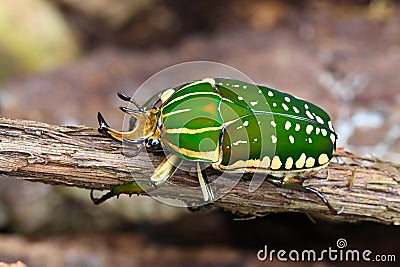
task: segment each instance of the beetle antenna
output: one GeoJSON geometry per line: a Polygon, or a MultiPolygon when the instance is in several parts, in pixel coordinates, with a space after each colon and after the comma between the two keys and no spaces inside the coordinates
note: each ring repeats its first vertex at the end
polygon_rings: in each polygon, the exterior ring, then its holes
{"type": "Polygon", "coordinates": [[[119,98],[120,98],[125,101],[129,102],[133,104],[137,107],[139,111],[144,112],[144,108],[139,105],[135,100],[127,95],[123,94],[125,93],[118,92],[117,94],[119,98]]]}

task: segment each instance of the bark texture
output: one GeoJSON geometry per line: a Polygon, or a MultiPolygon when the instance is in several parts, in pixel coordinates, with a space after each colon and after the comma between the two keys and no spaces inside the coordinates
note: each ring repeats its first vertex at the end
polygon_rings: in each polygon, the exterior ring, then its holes
{"type": "MultiPolygon", "coordinates": [[[[121,144],[99,133],[95,129],[83,126],[58,126],[32,121],[0,118],[0,175],[36,182],[101,190],[108,190],[116,185],[126,183],[136,179],[145,179],[153,173],[152,165],[156,166],[163,158],[163,154],[141,152],[136,156],[128,159],[122,154],[123,149],[121,144]]],[[[352,222],[365,221],[374,221],[386,224],[400,224],[400,165],[378,159],[359,156],[345,151],[339,151],[326,169],[308,177],[303,184],[309,185],[323,193],[335,208],[345,207],[343,214],[334,216],[330,214],[326,206],[314,194],[278,188],[265,182],[254,192],[249,192],[250,180],[241,179],[234,188],[210,206],[222,208],[233,213],[242,214],[252,217],[262,216],[270,212],[301,212],[338,221],[352,222]]],[[[186,171],[178,171],[172,180],[172,184],[191,187],[197,185],[195,173],[186,171]]],[[[190,194],[179,196],[186,201],[193,202],[202,194],[194,195],[190,194]]],[[[208,168],[207,173],[211,180],[216,179],[220,173],[208,168]]],[[[162,193],[174,195],[176,189],[167,187],[162,193]]],[[[223,185],[218,189],[224,191],[223,185]]]]}

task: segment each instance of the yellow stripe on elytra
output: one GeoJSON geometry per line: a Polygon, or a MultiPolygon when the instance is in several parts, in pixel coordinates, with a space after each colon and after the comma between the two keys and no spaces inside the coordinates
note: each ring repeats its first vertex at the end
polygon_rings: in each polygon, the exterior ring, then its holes
{"type": "Polygon", "coordinates": [[[215,127],[208,127],[196,129],[182,128],[178,128],[166,129],[163,131],[164,133],[173,134],[195,134],[202,133],[210,131],[215,131],[222,130],[224,126],[222,124],[221,126],[215,127]]]}
{"type": "MultiPolygon", "coordinates": [[[[164,108],[175,102],[179,101],[187,97],[195,95],[214,95],[219,97],[220,99],[221,97],[219,94],[211,92],[192,92],[178,97],[173,99],[167,103],[166,104],[163,108],[164,108]]],[[[180,90],[186,89],[187,88],[198,84],[209,83],[212,87],[215,85],[215,81],[213,79],[207,78],[196,82],[190,83],[179,89],[180,90]]]]}
{"type": "Polygon", "coordinates": [[[188,93],[186,94],[173,99],[167,103],[163,106],[163,109],[167,107],[173,103],[174,103],[188,97],[195,95],[214,95],[219,97],[220,98],[222,97],[219,94],[210,92],[191,92],[193,93],[188,93]]]}
{"type": "Polygon", "coordinates": [[[162,115],[163,118],[165,118],[169,116],[177,114],[187,112],[192,110],[190,109],[183,109],[179,110],[173,111],[172,112],[165,114],[162,115]]]}
{"type": "Polygon", "coordinates": [[[179,152],[181,154],[189,157],[201,159],[205,159],[209,160],[213,162],[217,162],[219,159],[219,155],[218,150],[219,152],[219,147],[218,145],[215,151],[193,151],[185,148],[181,148],[171,143],[166,140],[163,141],[175,151],[179,152]]]}

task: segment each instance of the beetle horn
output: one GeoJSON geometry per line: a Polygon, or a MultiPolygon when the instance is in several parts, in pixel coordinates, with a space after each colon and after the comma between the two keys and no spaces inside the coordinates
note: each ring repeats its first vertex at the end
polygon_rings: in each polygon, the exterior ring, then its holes
{"type": "Polygon", "coordinates": [[[116,131],[109,127],[104,118],[100,112],[98,112],[98,116],[97,116],[99,124],[99,126],[98,131],[101,133],[105,133],[109,135],[115,139],[122,141],[122,137],[123,133],[118,131],[116,131]]]}
{"type": "Polygon", "coordinates": [[[108,134],[115,139],[120,141],[127,140],[133,141],[135,143],[139,143],[146,139],[154,134],[156,130],[157,112],[153,110],[150,110],[137,113],[131,111],[130,109],[121,107],[121,110],[134,117],[135,117],[136,121],[135,125],[132,130],[123,132],[115,130],[108,126],[104,118],[99,111],[98,116],[99,132],[108,134]]]}

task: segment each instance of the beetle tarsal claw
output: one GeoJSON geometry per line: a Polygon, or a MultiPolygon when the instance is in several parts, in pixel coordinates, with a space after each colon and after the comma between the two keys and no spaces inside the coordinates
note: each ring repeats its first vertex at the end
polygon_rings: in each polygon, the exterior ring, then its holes
{"type": "Polygon", "coordinates": [[[115,194],[111,191],[105,194],[98,198],[94,197],[94,190],[93,188],[90,192],[90,198],[95,205],[98,205],[111,198],[115,196],[115,194]]]}

